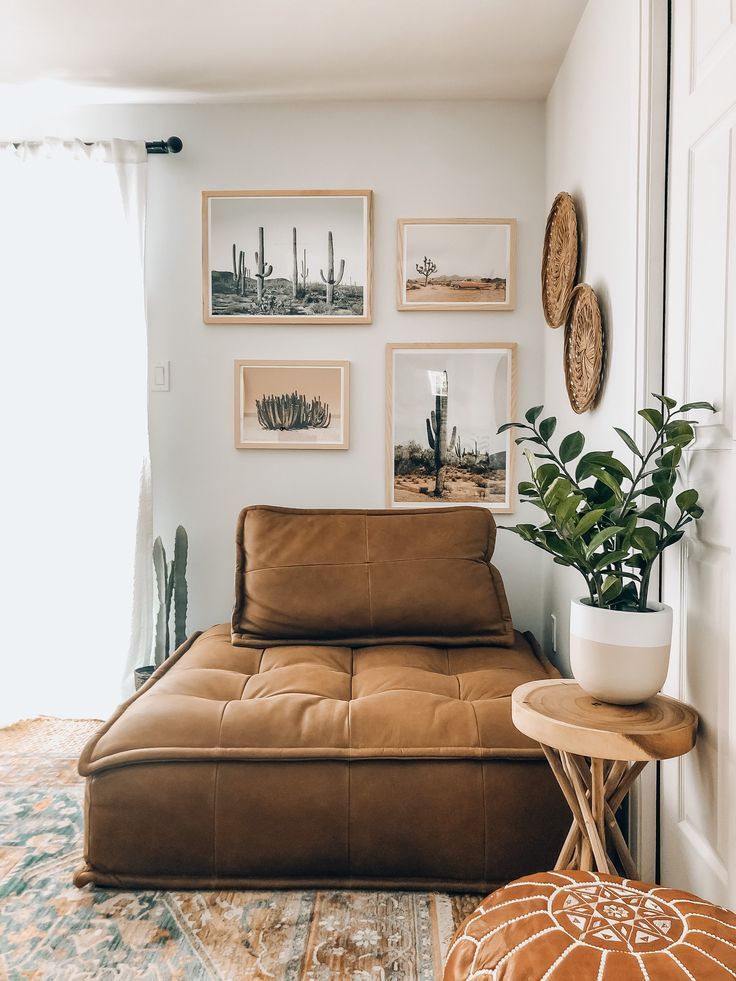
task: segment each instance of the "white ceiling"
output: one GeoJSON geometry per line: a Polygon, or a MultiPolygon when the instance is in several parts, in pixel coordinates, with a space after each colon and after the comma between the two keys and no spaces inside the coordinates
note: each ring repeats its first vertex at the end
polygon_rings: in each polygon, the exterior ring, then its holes
{"type": "Polygon", "coordinates": [[[317,99],[455,99],[504,98],[535,99],[546,97],[587,0],[3,0],[0,34],[0,81],[5,93],[43,94],[64,88],[84,101],[176,102],[317,99]]]}

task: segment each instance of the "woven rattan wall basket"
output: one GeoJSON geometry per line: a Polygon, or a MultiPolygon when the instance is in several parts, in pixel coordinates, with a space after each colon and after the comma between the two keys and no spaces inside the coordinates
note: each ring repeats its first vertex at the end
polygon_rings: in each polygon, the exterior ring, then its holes
{"type": "Polygon", "coordinates": [[[570,403],[575,413],[583,413],[594,406],[600,393],[604,366],[604,338],[599,303],[594,290],[587,284],[581,284],[574,288],[570,302],[569,314],[564,336],[564,366],[566,386],[570,403]]]}
{"type": "Polygon", "coordinates": [[[576,210],[573,198],[566,192],[561,192],[555,198],[547,220],[542,261],[542,303],[544,315],[548,326],[555,328],[561,326],[565,321],[577,273],[579,242],[576,210]]]}

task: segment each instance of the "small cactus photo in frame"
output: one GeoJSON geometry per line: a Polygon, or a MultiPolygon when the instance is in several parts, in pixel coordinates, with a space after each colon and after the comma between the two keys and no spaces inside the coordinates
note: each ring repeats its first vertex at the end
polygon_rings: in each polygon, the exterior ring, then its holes
{"type": "Polygon", "coordinates": [[[511,429],[499,435],[497,429],[514,417],[516,401],[516,345],[512,343],[473,343],[387,344],[387,444],[386,448],[387,506],[395,508],[460,504],[481,505],[501,514],[514,511],[514,443],[511,429]]]}
{"type": "Polygon", "coordinates": [[[349,449],[349,361],[297,361],[237,360],[235,364],[235,446],[239,449],[349,449]]]}
{"type": "Polygon", "coordinates": [[[398,226],[397,306],[399,310],[486,311],[506,311],[515,309],[516,279],[516,223],[515,219],[474,218],[470,219],[399,219],[398,226]]]}
{"type": "Polygon", "coordinates": [[[203,238],[203,319],[206,324],[367,324],[372,322],[371,282],[372,278],[372,192],[368,190],[293,190],[249,191],[205,191],[202,195],[203,238]]]}

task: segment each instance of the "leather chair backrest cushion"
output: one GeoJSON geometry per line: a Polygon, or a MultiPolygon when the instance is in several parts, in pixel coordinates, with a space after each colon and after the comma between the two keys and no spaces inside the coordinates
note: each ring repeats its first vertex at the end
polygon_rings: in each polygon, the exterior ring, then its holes
{"type": "Polygon", "coordinates": [[[236,598],[232,621],[232,644],[248,647],[309,643],[364,646],[391,643],[436,644],[447,646],[485,645],[512,646],[513,626],[500,573],[490,564],[497,527],[489,510],[474,507],[398,510],[304,510],[252,505],[241,512],[237,526],[236,598]]]}

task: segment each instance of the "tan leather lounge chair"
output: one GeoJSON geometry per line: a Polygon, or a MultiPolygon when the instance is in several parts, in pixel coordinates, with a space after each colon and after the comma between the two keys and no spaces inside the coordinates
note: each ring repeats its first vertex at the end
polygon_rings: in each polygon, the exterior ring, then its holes
{"type": "Polygon", "coordinates": [[[237,528],[236,600],[232,623],[192,636],[114,716],[86,746],[78,768],[86,778],[85,865],[74,878],[77,885],[185,887],[376,887],[488,891],[503,882],[553,865],[570,817],[539,747],[514,729],[509,696],[516,685],[555,674],[531,637],[514,631],[500,574],[491,564],[496,528],[487,509],[464,508],[382,511],[307,511],[258,506],[243,510],[237,528]]]}

